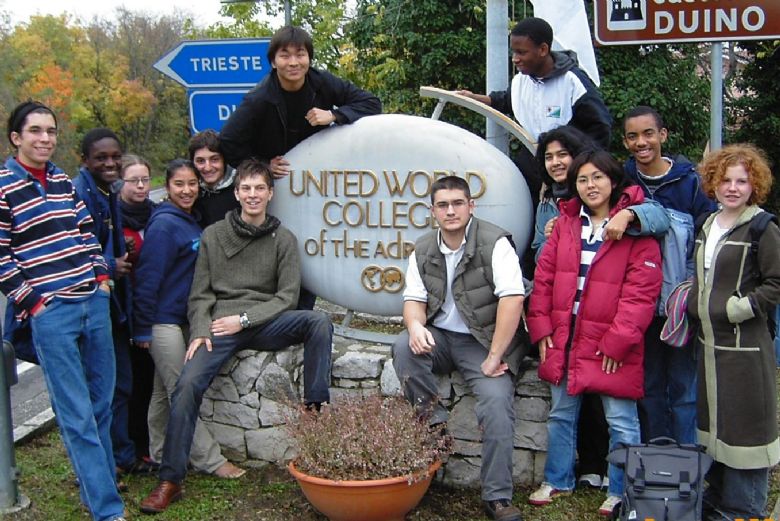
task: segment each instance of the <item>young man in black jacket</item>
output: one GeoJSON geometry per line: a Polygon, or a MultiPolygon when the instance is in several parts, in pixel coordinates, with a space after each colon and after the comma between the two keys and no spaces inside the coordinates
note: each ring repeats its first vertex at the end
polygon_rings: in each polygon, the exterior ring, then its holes
{"type": "Polygon", "coordinates": [[[220,134],[223,151],[228,164],[236,166],[243,160],[253,157],[269,163],[274,177],[279,178],[289,174],[291,166],[283,156],[301,141],[332,124],[350,124],[364,116],[381,113],[381,103],[377,97],[325,71],[309,67],[314,55],[312,39],[308,33],[299,27],[286,26],[276,32],[269,43],[268,58],[273,68],[271,74],[259,83],[243,100],[227,121],[220,134]]]}
{"type": "Polygon", "coordinates": [[[219,135],[211,128],[191,136],[188,148],[189,158],[194,164],[201,176],[199,195],[195,204],[195,209],[199,215],[199,223],[204,229],[208,226],[225,218],[226,213],[240,206],[234,195],[233,184],[235,176],[235,170],[229,167],[225,160],[219,135]]]}

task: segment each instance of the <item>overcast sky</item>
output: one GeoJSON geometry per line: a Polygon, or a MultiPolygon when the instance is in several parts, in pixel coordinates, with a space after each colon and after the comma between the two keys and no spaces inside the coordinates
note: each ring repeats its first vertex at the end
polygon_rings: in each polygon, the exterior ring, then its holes
{"type": "Polygon", "coordinates": [[[123,5],[132,11],[142,11],[157,14],[173,14],[175,8],[192,14],[197,25],[206,26],[218,20],[221,5],[219,0],[0,0],[0,10],[10,12],[13,24],[25,21],[32,15],[39,14],[59,14],[65,11],[87,22],[95,15],[110,19],[115,18],[115,9],[123,5]]]}

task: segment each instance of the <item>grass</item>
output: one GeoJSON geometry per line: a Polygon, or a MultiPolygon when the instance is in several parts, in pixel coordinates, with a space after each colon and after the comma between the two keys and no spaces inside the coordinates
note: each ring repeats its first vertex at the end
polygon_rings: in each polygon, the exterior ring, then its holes
{"type": "MultiPolygon", "coordinates": [[[[192,473],[186,480],[184,500],[171,506],[165,513],[149,518],[155,521],[186,520],[325,521],[309,504],[294,481],[284,469],[270,465],[262,468],[251,468],[241,480],[224,480],[192,473]]],[[[14,521],[79,521],[91,519],[86,510],[80,505],[75,478],[57,431],[45,434],[16,449],[17,466],[20,471],[20,491],[32,500],[32,507],[21,512],[0,517],[14,521]]],[[[486,519],[482,512],[479,491],[456,489],[434,484],[418,507],[407,517],[407,521],[473,521],[486,519]]],[[[578,489],[572,496],[557,498],[555,502],[545,507],[534,507],[525,503],[531,489],[516,487],[514,499],[516,505],[522,510],[525,521],[604,521],[596,512],[604,496],[602,492],[578,489]]],[[[130,490],[122,495],[132,518],[147,518],[139,513],[138,505],[156,484],[156,476],[130,476],[125,480],[130,490]]],[[[780,495],[780,467],[772,471],[768,507],[770,514],[780,495]]]]}

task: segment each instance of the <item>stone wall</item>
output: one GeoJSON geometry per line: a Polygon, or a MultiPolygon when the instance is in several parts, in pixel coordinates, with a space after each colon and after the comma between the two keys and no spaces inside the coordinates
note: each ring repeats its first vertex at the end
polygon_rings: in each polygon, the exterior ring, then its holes
{"type": "MultiPolygon", "coordinates": [[[[280,464],[293,457],[294,451],[282,426],[285,399],[302,396],[302,346],[296,346],[280,352],[241,351],[224,366],[205,396],[201,416],[228,458],[245,465],[280,464]]],[[[547,442],[546,420],[549,410],[549,386],[537,379],[536,362],[527,362],[525,371],[517,383],[515,398],[516,421],[513,457],[515,484],[541,483],[547,442]]],[[[390,346],[365,344],[334,336],[331,399],[362,393],[400,394],[400,385],[392,365],[390,346]]],[[[478,487],[481,449],[480,434],[474,412],[475,400],[457,372],[439,379],[439,393],[451,412],[448,429],[454,438],[454,453],[443,467],[442,481],[455,486],[478,487]]]]}

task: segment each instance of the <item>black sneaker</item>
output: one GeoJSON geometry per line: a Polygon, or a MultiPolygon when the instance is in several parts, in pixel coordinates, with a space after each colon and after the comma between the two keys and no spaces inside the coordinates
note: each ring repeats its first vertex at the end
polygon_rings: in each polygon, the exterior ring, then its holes
{"type": "Polygon", "coordinates": [[[507,499],[497,499],[499,500],[483,501],[484,509],[490,519],[501,521],[522,521],[521,513],[519,509],[511,504],[511,501],[507,499]]]}

